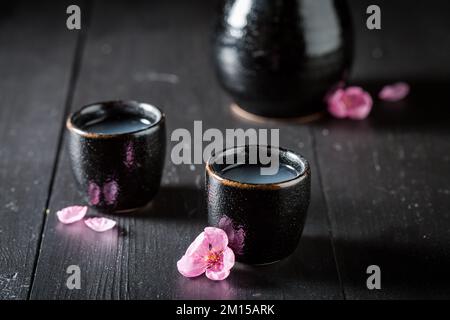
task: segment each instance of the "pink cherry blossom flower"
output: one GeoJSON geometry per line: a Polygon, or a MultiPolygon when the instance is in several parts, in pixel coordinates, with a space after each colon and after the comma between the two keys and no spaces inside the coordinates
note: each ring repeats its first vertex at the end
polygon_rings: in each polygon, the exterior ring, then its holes
{"type": "Polygon", "coordinates": [[[88,208],[85,206],[70,206],[61,210],[56,213],[59,221],[64,224],[70,224],[81,220],[86,215],[88,208]]]}
{"type": "Polygon", "coordinates": [[[89,218],[84,221],[87,226],[93,230],[97,232],[104,232],[111,229],[116,225],[116,221],[110,219],[104,218],[95,217],[93,218],[89,218]]]}
{"type": "Polygon", "coordinates": [[[206,227],[204,230],[194,241],[188,248],[185,254],[177,263],[178,270],[184,277],[196,277],[204,273],[210,280],[223,280],[229,276],[231,268],[234,266],[235,258],[233,251],[228,246],[228,238],[226,233],[222,229],[211,227],[206,227]]]}
{"type": "Polygon", "coordinates": [[[408,95],[410,91],[410,87],[407,83],[403,82],[398,82],[391,85],[387,85],[382,88],[378,95],[379,99],[392,102],[398,101],[403,99],[408,95]]]}
{"type": "Polygon", "coordinates": [[[349,87],[345,89],[339,88],[333,93],[328,96],[327,101],[328,106],[328,110],[330,114],[337,118],[348,118],[356,120],[361,120],[366,118],[369,114],[372,108],[373,102],[371,97],[369,93],[365,91],[360,87],[349,87]]]}

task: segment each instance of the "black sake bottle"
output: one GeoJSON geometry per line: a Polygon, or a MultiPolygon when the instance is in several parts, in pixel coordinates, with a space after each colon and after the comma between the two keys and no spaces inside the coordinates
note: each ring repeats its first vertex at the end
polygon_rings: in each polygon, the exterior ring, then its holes
{"type": "Polygon", "coordinates": [[[324,110],[324,96],[330,88],[346,78],[352,57],[352,31],[349,12],[346,2],[338,0],[224,0],[222,10],[214,35],[213,51],[216,69],[220,83],[231,96],[239,107],[253,114],[270,117],[291,117],[305,115],[324,110]]]}

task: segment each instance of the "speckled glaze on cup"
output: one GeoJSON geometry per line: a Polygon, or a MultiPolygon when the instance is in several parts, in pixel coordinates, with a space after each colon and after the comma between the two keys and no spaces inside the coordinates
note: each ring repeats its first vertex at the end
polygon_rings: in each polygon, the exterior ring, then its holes
{"type": "Polygon", "coordinates": [[[149,104],[132,101],[111,101],[91,104],[84,107],[69,116],[66,125],[69,131],[69,148],[73,171],[77,182],[89,205],[103,212],[121,212],[132,211],[144,206],[152,200],[159,189],[165,157],[165,145],[166,141],[165,117],[161,110],[149,104]],[[141,117],[150,121],[150,125],[143,129],[121,133],[113,134],[93,133],[84,128],[86,124],[94,119],[111,115],[118,117],[125,114],[141,117]]]}
{"type": "Polygon", "coordinates": [[[280,148],[261,146],[245,146],[228,149],[210,158],[206,166],[206,185],[208,209],[208,217],[210,225],[219,227],[225,230],[229,237],[229,245],[234,251],[238,261],[251,264],[265,264],[278,261],[288,256],[296,249],[302,233],[310,201],[310,181],[311,177],[310,168],[307,160],[291,151],[280,148]],[[220,164],[218,160],[230,155],[243,152],[247,162],[250,148],[267,148],[279,152],[280,164],[288,165],[296,170],[298,175],[294,178],[276,183],[252,184],[227,179],[221,172],[227,165],[220,164]]]}

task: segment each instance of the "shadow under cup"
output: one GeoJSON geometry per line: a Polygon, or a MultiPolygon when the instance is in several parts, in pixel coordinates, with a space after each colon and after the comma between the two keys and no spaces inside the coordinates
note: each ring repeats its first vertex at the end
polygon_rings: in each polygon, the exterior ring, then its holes
{"type": "Polygon", "coordinates": [[[165,115],[157,108],[148,104],[131,101],[113,101],[90,104],[69,116],[66,124],[69,131],[69,148],[73,171],[77,182],[89,205],[103,212],[118,212],[131,211],[144,206],[152,200],[159,189],[165,157],[165,115]]]}
{"type": "Polygon", "coordinates": [[[290,255],[297,247],[303,230],[310,199],[310,168],[308,162],[302,157],[288,150],[268,146],[245,146],[228,149],[210,158],[206,167],[206,181],[209,223],[226,231],[229,239],[229,247],[234,251],[237,261],[253,264],[264,264],[278,261],[290,255]],[[266,167],[258,162],[254,163],[254,155],[262,152],[278,158],[278,172],[274,175],[261,175],[260,167],[266,167]],[[244,162],[230,165],[230,157],[237,161],[238,154],[244,162]]]}

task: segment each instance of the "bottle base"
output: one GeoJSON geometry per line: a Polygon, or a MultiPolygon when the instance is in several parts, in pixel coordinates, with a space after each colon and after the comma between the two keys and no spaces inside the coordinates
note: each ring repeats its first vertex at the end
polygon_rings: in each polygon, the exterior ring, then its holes
{"type": "Polygon", "coordinates": [[[232,114],[240,118],[251,122],[262,123],[274,123],[272,122],[279,123],[291,123],[304,124],[313,122],[317,121],[321,119],[325,116],[325,112],[314,112],[300,116],[288,117],[282,117],[284,118],[276,117],[269,117],[256,114],[250,112],[244,109],[234,102],[230,107],[232,114]]]}

